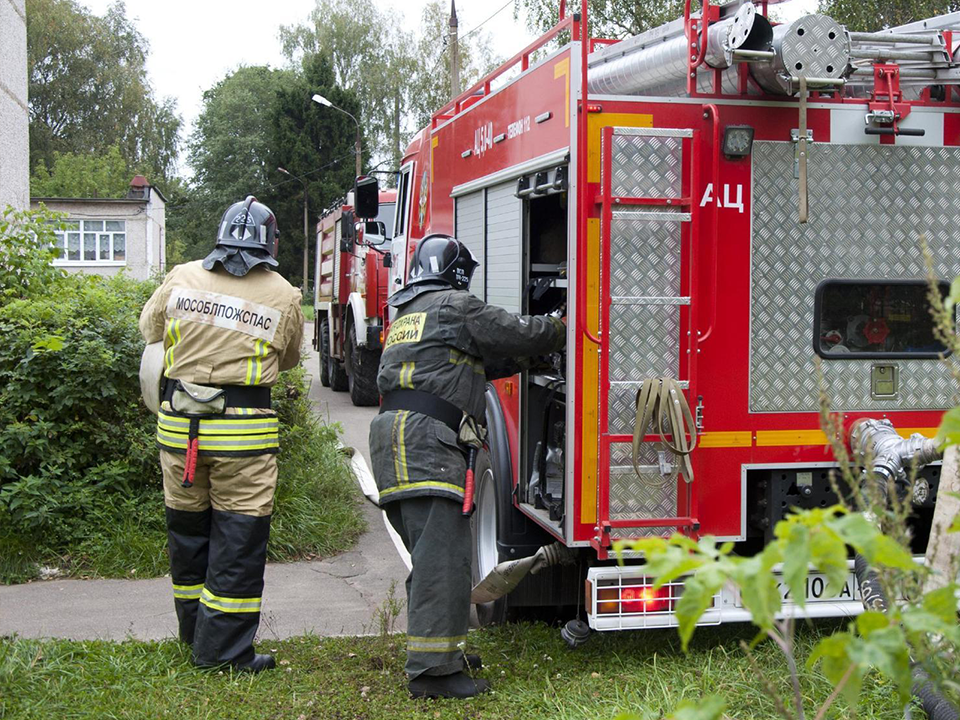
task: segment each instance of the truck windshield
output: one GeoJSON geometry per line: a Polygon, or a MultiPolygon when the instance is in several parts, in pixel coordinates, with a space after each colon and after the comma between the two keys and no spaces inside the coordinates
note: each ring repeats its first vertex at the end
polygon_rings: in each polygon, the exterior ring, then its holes
{"type": "MultiPolygon", "coordinates": [[[[936,336],[928,298],[927,281],[869,280],[826,280],[817,287],[815,303],[814,350],[824,359],[891,358],[936,358],[948,351],[936,336]]],[[[949,292],[949,284],[940,283],[941,295],[945,297],[949,292]]]]}

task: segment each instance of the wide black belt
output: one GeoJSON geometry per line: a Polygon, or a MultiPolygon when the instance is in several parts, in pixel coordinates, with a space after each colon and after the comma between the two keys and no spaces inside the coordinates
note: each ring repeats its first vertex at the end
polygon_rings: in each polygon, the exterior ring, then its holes
{"type": "Polygon", "coordinates": [[[455,432],[459,432],[460,426],[464,413],[453,404],[433,394],[411,389],[399,389],[388,393],[383,396],[380,413],[403,410],[420,413],[444,423],[455,432]]]}
{"type": "MultiPolygon", "coordinates": [[[[251,386],[225,385],[220,387],[225,391],[226,407],[258,408],[265,409],[271,409],[271,392],[270,387],[253,385],[251,386]]],[[[167,379],[164,383],[164,400],[170,402],[177,384],[177,380],[167,379]]]]}

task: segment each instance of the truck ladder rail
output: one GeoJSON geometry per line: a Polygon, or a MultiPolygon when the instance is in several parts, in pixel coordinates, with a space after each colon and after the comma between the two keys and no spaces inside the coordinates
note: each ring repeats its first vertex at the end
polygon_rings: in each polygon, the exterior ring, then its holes
{"type": "Polygon", "coordinates": [[[519,64],[521,73],[529,68],[530,56],[555,38],[563,31],[569,29],[573,40],[579,38],[581,25],[579,15],[566,15],[552,28],[539,38],[449,102],[433,114],[431,128],[435,129],[442,123],[454,117],[467,107],[470,101],[488,96],[491,92],[492,83],[519,64]]]}
{"type": "MultiPolygon", "coordinates": [[[[602,557],[606,555],[614,540],[612,530],[671,528],[695,535],[699,529],[696,478],[691,483],[678,476],[674,512],[631,510],[635,517],[623,511],[611,515],[612,449],[632,443],[632,435],[610,431],[611,387],[623,394],[631,385],[639,388],[642,378],[611,380],[612,344],[616,338],[610,314],[616,308],[677,308],[679,337],[666,339],[678,347],[679,365],[675,368],[682,385],[692,396],[696,378],[697,335],[695,330],[696,300],[692,293],[697,275],[697,253],[694,246],[700,210],[693,198],[694,189],[698,187],[698,167],[700,132],[691,129],[625,128],[607,126],[601,130],[601,185],[594,202],[600,209],[600,314],[598,332],[600,355],[598,506],[598,532],[592,543],[602,557]],[[612,225],[616,220],[622,228],[625,223],[677,223],[677,256],[680,266],[678,295],[640,295],[622,292],[615,294],[611,260],[615,250],[612,225]],[[671,196],[630,196],[614,191],[614,142],[617,137],[627,139],[622,142],[672,142],[678,150],[679,194],[671,196]]],[[[633,483],[643,483],[630,466],[633,483]]],[[[643,440],[657,442],[660,436],[648,435],[643,440]]]]}

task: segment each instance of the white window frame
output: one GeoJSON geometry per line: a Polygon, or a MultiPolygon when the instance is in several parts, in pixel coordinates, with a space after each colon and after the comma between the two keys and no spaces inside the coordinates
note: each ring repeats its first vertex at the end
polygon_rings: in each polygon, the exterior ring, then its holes
{"type": "Polygon", "coordinates": [[[90,218],[69,218],[64,222],[77,227],[64,230],[55,231],[57,241],[56,247],[62,255],[53,260],[53,265],[60,267],[125,267],[127,263],[129,234],[126,219],[90,218]],[[92,260],[83,259],[85,238],[89,234],[95,235],[96,249],[96,258],[92,260]],[[69,259],[69,234],[79,234],[79,259],[69,259]],[[124,240],[124,259],[115,259],[116,235],[122,235],[124,240]],[[108,241],[109,255],[108,259],[101,259],[101,242],[108,241]],[[106,230],[106,223],[120,223],[121,229],[106,230]]]}

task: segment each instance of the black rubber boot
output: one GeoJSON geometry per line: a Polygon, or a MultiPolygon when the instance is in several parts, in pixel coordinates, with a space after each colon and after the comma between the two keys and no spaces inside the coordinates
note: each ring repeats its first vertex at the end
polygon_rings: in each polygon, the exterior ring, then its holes
{"type": "Polygon", "coordinates": [[[206,667],[230,665],[236,669],[255,665],[253,642],[259,624],[263,577],[271,516],[256,517],[214,509],[212,516],[207,575],[198,610],[193,655],[195,665],[206,667]]]}
{"type": "Polygon", "coordinates": [[[483,665],[482,661],[479,655],[473,654],[465,654],[465,663],[466,669],[474,670],[478,670],[482,669],[483,665]]]}
{"type": "Polygon", "coordinates": [[[247,663],[234,666],[236,670],[243,672],[256,673],[276,668],[276,662],[273,656],[268,654],[255,654],[253,659],[247,663]]]}
{"type": "Polygon", "coordinates": [[[206,577],[211,519],[211,509],[199,512],[181,511],[165,507],[171,572],[180,640],[189,645],[193,645],[201,590],[206,577]]]}
{"type": "Polygon", "coordinates": [[[408,688],[413,698],[441,698],[466,699],[490,690],[490,685],[488,681],[481,679],[475,679],[462,672],[458,672],[450,675],[437,676],[421,675],[412,680],[408,684],[408,688]]]}

